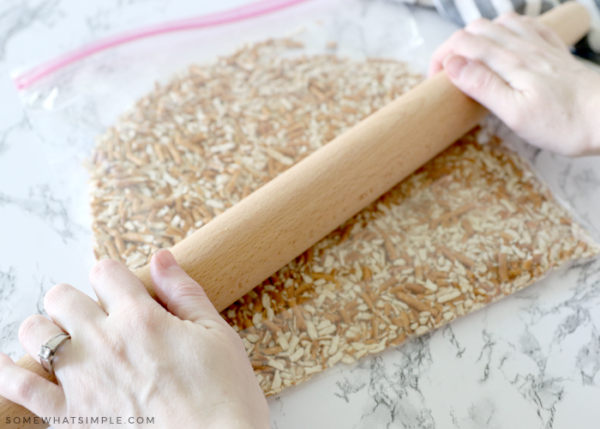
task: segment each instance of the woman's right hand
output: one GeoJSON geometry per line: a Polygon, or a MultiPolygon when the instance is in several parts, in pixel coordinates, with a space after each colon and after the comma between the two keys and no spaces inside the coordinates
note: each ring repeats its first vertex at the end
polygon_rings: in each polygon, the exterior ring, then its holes
{"type": "Polygon", "coordinates": [[[500,16],[494,22],[481,18],[471,23],[463,30],[458,31],[433,54],[429,74],[430,76],[444,69],[455,86],[490,110],[518,135],[533,145],[564,155],[573,156],[600,154],[600,130],[594,129],[600,115],[600,74],[589,69],[573,57],[557,34],[547,26],[532,18],[511,13],[500,16]]]}

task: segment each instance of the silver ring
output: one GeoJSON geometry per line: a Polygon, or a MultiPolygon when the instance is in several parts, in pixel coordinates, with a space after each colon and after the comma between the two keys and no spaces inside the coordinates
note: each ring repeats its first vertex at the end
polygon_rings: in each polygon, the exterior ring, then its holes
{"type": "Polygon", "coordinates": [[[71,336],[65,333],[61,333],[52,338],[41,346],[40,351],[38,354],[41,363],[43,367],[46,371],[54,376],[53,364],[53,360],[58,349],[62,343],[71,338],[71,336]]]}

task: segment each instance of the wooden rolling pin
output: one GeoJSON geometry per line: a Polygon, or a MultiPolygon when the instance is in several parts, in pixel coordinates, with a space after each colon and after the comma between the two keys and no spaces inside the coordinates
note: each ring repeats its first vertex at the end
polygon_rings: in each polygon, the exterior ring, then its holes
{"type": "MultiPolygon", "coordinates": [[[[486,109],[457,90],[443,72],[427,80],[318,150],[219,216],[171,249],[182,268],[203,287],[216,308],[221,311],[314,244],[446,148],[471,129],[488,113],[486,109]]],[[[574,44],[586,34],[589,28],[589,15],[584,6],[570,1],[552,10],[538,18],[556,31],[566,44],[574,44]]],[[[34,418],[31,412],[3,398],[0,402],[0,420],[2,427],[18,429],[48,426],[43,424],[23,423],[22,417],[34,418]],[[15,417],[21,417],[21,423],[14,423],[15,417]],[[7,418],[11,418],[13,423],[7,424],[7,418]]],[[[47,378],[52,379],[34,359],[26,355],[16,363],[47,378]]],[[[135,272],[154,297],[148,266],[135,272]]]]}

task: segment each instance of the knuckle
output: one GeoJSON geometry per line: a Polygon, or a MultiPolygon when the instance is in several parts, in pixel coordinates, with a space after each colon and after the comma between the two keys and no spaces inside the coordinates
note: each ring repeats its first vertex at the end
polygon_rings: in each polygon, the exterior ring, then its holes
{"type": "Polygon", "coordinates": [[[90,278],[92,281],[101,279],[103,275],[107,272],[114,270],[116,267],[120,266],[120,263],[111,259],[105,259],[96,263],[90,272],[90,278]]]}
{"type": "Polygon", "coordinates": [[[14,391],[15,396],[21,400],[19,401],[25,402],[29,402],[32,397],[34,393],[33,382],[32,378],[33,374],[31,376],[27,375],[22,378],[15,380],[14,391]]]}
{"type": "Polygon", "coordinates": [[[543,68],[548,65],[546,59],[548,55],[547,50],[540,46],[535,44],[530,44],[524,52],[527,52],[527,55],[523,56],[521,60],[523,65],[535,66],[539,66],[543,68]]]}
{"type": "Polygon", "coordinates": [[[511,12],[507,12],[499,16],[498,19],[500,21],[513,21],[522,18],[522,16],[517,13],[513,11],[509,11],[511,12]]]}
{"type": "Polygon", "coordinates": [[[101,333],[99,335],[99,339],[98,343],[101,347],[105,356],[111,356],[117,360],[121,360],[127,356],[127,352],[126,343],[123,339],[118,336],[111,336],[107,334],[101,333]]]}
{"type": "Polygon", "coordinates": [[[174,295],[178,297],[183,296],[192,296],[205,295],[202,289],[198,284],[189,279],[183,279],[175,282],[172,286],[172,290],[174,295]]]}
{"type": "Polygon", "coordinates": [[[542,21],[539,21],[531,20],[531,23],[534,24],[536,29],[540,32],[546,34],[556,34],[554,30],[552,28],[542,21]]]}
{"type": "Polygon", "coordinates": [[[152,333],[156,331],[160,323],[159,320],[159,316],[155,310],[155,309],[149,306],[134,304],[127,313],[128,319],[127,325],[129,330],[143,332],[148,332],[152,333]]]}
{"type": "Polygon", "coordinates": [[[60,283],[51,288],[46,294],[44,300],[44,304],[46,308],[49,304],[51,306],[61,301],[67,294],[71,293],[73,287],[65,283],[60,283]]]}
{"type": "Polygon", "coordinates": [[[516,15],[516,18],[520,20],[520,21],[528,24],[532,24],[534,23],[534,19],[532,17],[523,15],[516,15]]]}
{"type": "Polygon", "coordinates": [[[538,32],[548,43],[553,44],[557,44],[562,47],[566,48],[567,51],[568,49],[567,45],[564,42],[558,35],[555,30],[549,27],[545,24],[541,22],[537,22],[538,26],[536,28],[538,32]]]}
{"type": "Polygon", "coordinates": [[[457,30],[451,37],[450,41],[454,43],[455,44],[459,44],[470,38],[471,34],[465,29],[459,29],[461,30],[457,30]]]}
{"type": "Polygon", "coordinates": [[[478,30],[486,27],[490,25],[490,21],[488,19],[481,17],[470,22],[466,27],[466,31],[473,30],[478,30]]]}
{"type": "Polygon", "coordinates": [[[36,314],[28,317],[20,326],[18,333],[18,337],[21,342],[27,342],[32,336],[41,322],[40,318],[44,317],[36,314]]]}
{"type": "Polygon", "coordinates": [[[448,41],[448,45],[452,51],[462,51],[466,49],[469,45],[469,43],[472,39],[475,36],[469,32],[465,29],[460,29],[453,34],[448,41]]]}
{"type": "Polygon", "coordinates": [[[555,32],[553,30],[546,26],[542,24],[537,29],[538,33],[543,37],[547,39],[551,39],[555,36],[555,32]]]}
{"type": "Polygon", "coordinates": [[[525,65],[525,62],[523,56],[515,52],[510,50],[503,49],[499,51],[499,57],[503,63],[510,65],[514,67],[521,67],[525,65]]]}
{"type": "Polygon", "coordinates": [[[471,88],[477,93],[481,93],[486,91],[489,89],[491,81],[491,77],[489,73],[485,73],[477,72],[472,78],[470,84],[471,88]]]}

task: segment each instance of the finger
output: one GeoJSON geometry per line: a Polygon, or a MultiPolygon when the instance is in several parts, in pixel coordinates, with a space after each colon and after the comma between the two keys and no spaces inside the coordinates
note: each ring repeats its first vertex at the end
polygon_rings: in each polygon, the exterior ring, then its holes
{"type": "Polygon", "coordinates": [[[474,34],[464,31],[457,34],[453,41],[453,47],[451,55],[457,55],[473,61],[479,62],[484,64],[507,81],[511,80],[514,73],[522,69],[525,60],[519,52],[510,50],[485,36],[474,34]]]}
{"type": "Polygon", "coordinates": [[[151,261],[150,270],[152,281],[157,295],[171,313],[183,320],[189,320],[196,323],[205,320],[222,320],[222,319],[209,299],[201,286],[185,273],[185,271],[179,267],[173,255],[167,250],[161,250],[154,255],[151,261]]]}
{"type": "Polygon", "coordinates": [[[456,86],[464,93],[486,107],[496,106],[495,113],[502,117],[502,108],[497,106],[510,106],[514,91],[503,79],[483,64],[476,61],[472,61],[456,55],[453,55],[446,60],[444,67],[452,83],[456,86]]]}
{"type": "Polygon", "coordinates": [[[564,50],[568,52],[569,48],[555,31],[547,25],[540,21],[536,19],[532,19],[532,24],[535,28],[542,38],[552,45],[556,47],[564,50]]]}
{"type": "Polygon", "coordinates": [[[430,78],[439,72],[443,69],[443,59],[449,55],[449,52],[447,48],[447,43],[445,43],[438,48],[434,53],[431,58],[429,67],[427,77],[430,78]]]}
{"type": "Polygon", "coordinates": [[[67,332],[72,334],[76,332],[79,332],[91,323],[98,323],[99,320],[106,317],[106,313],[103,310],[92,298],[68,284],[58,284],[48,291],[44,298],[44,306],[48,314],[54,323],[67,332]]]}
{"type": "Polygon", "coordinates": [[[476,35],[464,30],[459,30],[452,35],[445,44],[440,47],[433,55],[431,65],[433,71],[437,72],[439,67],[444,67],[444,63],[449,56],[458,55],[471,60],[485,63],[497,73],[504,74],[512,67],[513,69],[521,64],[516,61],[516,55],[510,54],[507,50],[485,36],[476,35]]]}
{"type": "Polygon", "coordinates": [[[19,341],[28,354],[40,363],[40,359],[38,354],[42,345],[59,334],[65,333],[65,331],[42,315],[37,314],[27,318],[21,325],[18,333],[19,341]]]}
{"type": "Polygon", "coordinates": [[[16,403],[28,409],[38,416],[54,416],[63,415],[62,410],[64,409],[65,399],[64,393],[61,387],[32,372],[18,366],[7,356],[0,352],[0,395],[11,401],[16,403]]]}
{"type": "Polygon", "coordinates": [[[549,43],[555,47],[569,50],[557,33],[548,26],[539,20],[529,16],[522,16],[515,13],[509,13],[499,17],[494,21],[509,29],[522,38],[549,43]]]}
{"type": "Polygon", "coordinates": [[[430,61],[430,65],[428,73],[428,77],[431,77],[436,74],[443,69],[443,62],[449,55],[453,53],[453,48],[452,46],[456,37],[457,33],[465,30],[459,30],[453,34],[450,38],[436,49],[433,54],[430,61]]]}
{"type": "Polygon", "coordinates": [[[105,311],[109,314],[120,306],[124,308],[130,307],[132,304],[153,305],[157,305],[139,279],[135,274],[122,264],[113,260],[107,259],[99,262],[93,267],[90,273],[90,278],[91,284],[97,295],[105,311]]]}
{"type": "Polygon", "coordinates": [[[493,21],[481,18],[470,23],[465,29],[469,33],[478,36],[482,36],[492,41],[498,45],[505,47],[511,47],[516,45],[524,38],[540,38],[533,29],[530,29],[530,35],[526,35],[527,31],[523,31],[521,34],[512,30],[509,26],[503,25],[499,22],[511,22],[518,21],[509,15],[502,21],[493,21]]]}
{"type": "MultiPolygon", "coordinates": [[[[428,76],[429,78],[443,69],[443,64],[447,57],[455,53],[456,48],[468,43],[469,43],[466,49],[470,49],[470,46],[473,42],[476,31],[468,31],[469,28],[473,29],[480,25],[485,25],[490,21],[484,18],[482,18],[472,22],[464,29],[459,30],[452,34],[450,38],[436,49],[431,58],[428,76]]],[[[463,56],[468,56],[464,49],[463,47],[463,56]]]]}
{"type": "Polygon", "coordinates": [[[514,12],[501,15],[493,21],[495,23],[509,30],[514,34],[524,39],[531,40],[535,40],[539,41],[543,39],[533,24],[537,21],[532,17],[520,15],[514,12]]]}

